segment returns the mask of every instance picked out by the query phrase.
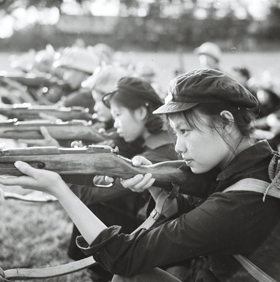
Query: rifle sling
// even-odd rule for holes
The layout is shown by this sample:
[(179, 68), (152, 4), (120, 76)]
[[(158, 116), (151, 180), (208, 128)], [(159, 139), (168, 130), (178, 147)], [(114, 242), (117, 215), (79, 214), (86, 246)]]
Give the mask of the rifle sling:
[[(280, 197), (280, 192), (279, 188), (275, 185), (279, 176), (279, 175), (270, 183), (261, 180), (250, 178), (246, 178), (239, 181), (234, 184), (223, 191), (223, 192), (240, 191), (247, 191), (260, 193), (264, 194), (263, 201), (265, 200), (265, 196), (268, 195), (278, 198)], [(262, 282), (278, 282), (264, 272), (258, 267), (245, 257), (241, 255), (234, 255), (234, 257), (257, 281)]]

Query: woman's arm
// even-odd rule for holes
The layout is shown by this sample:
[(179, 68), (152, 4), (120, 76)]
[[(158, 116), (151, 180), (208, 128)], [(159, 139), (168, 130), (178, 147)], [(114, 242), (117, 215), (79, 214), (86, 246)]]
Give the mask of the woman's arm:
[(18, 185), (28, 189), (37, 190), (48, 193), (56, 197), (75, 224), (89, 245), (91, 244), (101, 231), (107, 228), (79, 199), (69, 188), (57, 173), (45, 170), (36, 169), (23, 162), (16, 162), (15, 165), (25, 176), (6, 178), (0, 178), (0, 183), (6, 186), (10, 186)]

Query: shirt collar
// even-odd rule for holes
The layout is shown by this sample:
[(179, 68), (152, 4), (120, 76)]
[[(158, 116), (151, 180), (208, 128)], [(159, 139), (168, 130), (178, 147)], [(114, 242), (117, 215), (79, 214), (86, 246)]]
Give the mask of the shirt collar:
[(173, 143), (173, 141), (171, 137), (168, 133), (167, 131), (160, 131), (159, 133), (151, 134), (145, 141), (145, 142), (143, 146), (153, 150), (165, 145)]
[(217, 180), (219, 181), (224, 180), (234, 175), (235, 174), (247, 169), (253, 166), (263, 160), (272, 155), (273, 151), (270, 146), (266, 140), (262, 140), (247, 149), (246, 149), (236, 156), (230, 164), (218, 175)]

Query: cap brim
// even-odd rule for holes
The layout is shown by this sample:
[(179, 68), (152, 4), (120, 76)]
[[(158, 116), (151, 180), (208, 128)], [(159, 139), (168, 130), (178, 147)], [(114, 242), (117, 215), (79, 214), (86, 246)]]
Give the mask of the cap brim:
[(171, 101), (166, 104), (158, 108), (157, 110), (153, 111), (153, 114), (161, 114), (176, 113), (184, 111), (192, 108), (200, 104), (201, 103), (191, 103), (175, 102)]

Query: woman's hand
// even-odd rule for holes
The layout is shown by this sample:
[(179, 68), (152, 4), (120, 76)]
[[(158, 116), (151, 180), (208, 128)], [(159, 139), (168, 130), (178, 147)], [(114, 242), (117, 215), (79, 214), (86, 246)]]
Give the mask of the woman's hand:
[[(155, 180), (152, 176), (151, 172), (146, 174), (144, 175), (140, 174), (136, 175), (132, 178), (128, 179), (121, 179), (121, 183), (123, 187), (128, 188), (134, 192), (142, 192), (146, 190), (147, 189), (151, 188)], [(150, 161), (145, 158), (141, 156), (137, 156), (132, 159), (132, 162), (133, 166), (149, 165), (153, 164)]]
[(7, 186), (11, 186), (18, 185), (25, 189), (37, 190), (48, 193), (52, 195), (57, 196), (62, 192), (65, 187), (68, 188), (68, 187), (61, 178), (60, 175), (54, 172), (46, 170), (35, 169), (25, 162), (18, 161), (13, 165), (19, 170), (27, 176), (12, 177), (6, 178), (0, 177), (0, 184)]
[(41, 126), (40, 129), (42, 135), (44, 139), (40, 140), (24, 139), (19, 139), (18, 142), (25, 143), (30, 147), (31, 146), (36, 146), (40, 147), (47, 146), (53, 146), (60, 147), (60, 146), (57, 140), (52, 137), (49, 133), (46, 127), (45, 126)]

